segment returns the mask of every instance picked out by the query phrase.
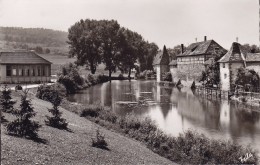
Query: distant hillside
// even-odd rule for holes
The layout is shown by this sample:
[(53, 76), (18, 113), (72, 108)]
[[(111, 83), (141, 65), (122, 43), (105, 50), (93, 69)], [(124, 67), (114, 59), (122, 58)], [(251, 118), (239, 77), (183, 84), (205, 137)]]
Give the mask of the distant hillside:
[(67, 32), (51, 30), (51, 29), (35, 28), (31, 28), (11, 27), (0, 27), (0, 40), (8, 42), (26, 43), (29, 44), (31, 43), (36, 44), (41, 44), (47, 47), (57, 47), (66, 46), (67, 44), (66, 42), (68, 33)]

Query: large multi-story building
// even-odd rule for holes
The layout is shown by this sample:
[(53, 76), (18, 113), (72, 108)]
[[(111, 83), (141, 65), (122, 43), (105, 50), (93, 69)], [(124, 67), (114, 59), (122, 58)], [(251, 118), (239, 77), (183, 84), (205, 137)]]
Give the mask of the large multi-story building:
[(193, 43), (191, 44), (187, 47), (185, 53), (183, 50), (181, 54), (177, 55), (177, 59), (170, 62), (170, 68), (173, 78), (175, 78), (187, 81), (199, 81), (201, 77), (203, 71), (205, 71), (206, 65), (208, 61), (212, 61), (216, 56), (222, 56), (228, 51), (225, 49), (216, 42), (213, 40), (207, 40), (205, 36), (205, 40), (202, 42)]

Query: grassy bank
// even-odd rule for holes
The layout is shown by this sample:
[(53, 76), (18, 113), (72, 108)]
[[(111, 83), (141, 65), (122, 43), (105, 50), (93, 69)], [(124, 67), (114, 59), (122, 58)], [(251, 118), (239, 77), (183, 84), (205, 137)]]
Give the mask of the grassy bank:
[[(33, 120), (38, 122), (42, 126), (39, 131), (39, 136), (42, 140), (42, 142), (38, 142), (31, 140), (8, 135), (4, 124), (1, 124), (1, 164), (24, 165), (33, 164), (68, 165), (102, 164), (106, 164), (110, 165), (115, 164), (121, 165), (126, 164), (173, 164), (172, 162), (154, 153), (139, 142), (106, 129), (82, 117), (63, 108), (59, 108), (63, 116), (69, 124), (68, 127), (71, 131), (62, 130), (45, 125), (46, 115), (50, 115), (48, 109), (52, 108), (51, 103), (37, 98), (32, 94), (28, 96), (32, 101), (32, 105), (36, 113), (37, 113)], [(92, 140), (96, 135), (96, 130), (99, 129), (108, 144), (108, 150), (103, 150), (92, 146)], [(18, 101), (16, 105), (16, 109), (19, 106), (20, 92), (13, 92), (12, 95), (13, 99)], [(3, 113), (8, 122), (14, 120), (14, 116), (8, 113)], [(79, 107), (76, 104), (75, 107)]]
[[(63, 106), (84, 117), (106, 128), (114, 130), (129, 137), (136, 139), (144, 144), (154, 152), (174, 162), (185, 164), (208, 164), (206, 163), (215, 164), (240, 164), (244, 163), (251, 164), (256, 164), (258, 161), (258, 157), (256, 151), (249, 147), (244, 147), (229, 141), (218, 140), (210, 139), (201, 134), (192, 131), (188, 131), (182, 134), (177, 137), (173, 137), (165, 134), (160, 130), (157, 127), (153, 121), (148, 118), (144, 119), (137, 119), (136, 116), (130, 114), (124, 117), (119, 117), (112, 112), (110, 108), (103, 107), (99, 105), (93, 105), (86, 107), (81, 105), (73, 104), (66, 102)], [(251, 153), (253, 156), (243, 162), (239, 159), (247, 154), (247, 153)]]

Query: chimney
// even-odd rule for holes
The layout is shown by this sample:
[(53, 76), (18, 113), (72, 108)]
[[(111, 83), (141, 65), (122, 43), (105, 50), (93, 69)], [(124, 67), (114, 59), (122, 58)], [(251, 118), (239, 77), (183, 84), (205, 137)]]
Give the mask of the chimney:
[(181, 44), (181, 54), (185, 53), (184, 52), (184, 46), (185, 45)]
[(204, 41), (207, 41), (207, 36), (204, 36)]

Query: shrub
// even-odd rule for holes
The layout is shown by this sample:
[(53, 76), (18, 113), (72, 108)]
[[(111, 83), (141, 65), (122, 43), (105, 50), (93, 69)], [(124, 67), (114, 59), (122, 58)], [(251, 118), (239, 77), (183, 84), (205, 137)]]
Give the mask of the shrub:
[(9, 89), (6, 84), (2, 89), (0, 97), (0, 105), (3, 112), (6, 112), (11, 113), (15, 110), (14, 109), (13, 107), (16, 102), (12, 100), (11, 93), (10, 87)]
[(97, 78), (97, 82), (100, 83), (108, 82), (109, 81), (109, 77), (105, 75), (98, 75)]
[(123, 80), (124, 78), (123, 74), (121, 72), (118, 76), (119, 80)]
[(15, 88), (15, 90), (22, 90), (23, 89), (21, 85), (16, 85)]
[(164, 81), (167, 81), (172, 82), (172, 74), (169, 72), (168, 71), (165, 75)]
[(27, 95), (28, 91), (24, 91), (23, 95), (21, 95), (21, 99), (20, 110), (16, 110), (15, 114), (16, 118), (14, 121), (10, 122), (7, 126), (7, 130), (9, 134), (12, 134), (21, 137), (26, 137), (31, 138), (33, 139), (38, 138), (38, 129), (41, 127), (38, 122), (33, 121), (29, 120), (36, 115), (31, 104), (31, 101), (27, 99)]
[(102, 112), (103, 108), (102, 106), (95, 105), (91, 105), (82, 110), (81, 114), (79, 115), (82, 117), (89, 117), (87, 116), (92, 117), (98, 117), (101, 110)]
[(68, 124), (64, 118), (61, 118), (62, 112), (59, 111), (58, 107), (61, 103), (62, 99), (57, 91), (54, 91), (52, 94), (52, 98), (51, 102), (53, 106), (53, 108), (48, 110), (50, 111), (49, 112), (53, 115), (52, 117), (46, 116), (48, 120), (45, 121), (46, 125), (48, 125), (56, 128), (63, 129), (67, 129), (67, 126)]
[(247, 101), (246, 97), (242, 97), (241, 100), (243, 103), (247, 102)]
[(62, 85), (58, 83), (57, 83), (53, 85), (41, 85), (37, 88), (36, 97), (43, 100), (48, 101), (52, 103), (53, 100), (56, 93), (59, 93), (60, 96), (65, 96), (66, 90), (63, 85)]
[[(131, 137), (146, 144), (148, 148), (150, 148), (156, 153), (175, 162), (179, 162), (181, 164), (241, 164), (238, 158), (248, 153), (252, 153), (253, 156), (244, 163), (254, 164), (258, 161), (258, 157), (256, 152), (250, 148), (245, 148), (242, 146), (232, 142), (228, 141), (216, 140), (205, 137), (205, 135), (197, 133), (193, 131), (189, 130), (180, 135), (176, 137), (172, 137), (166, 134), (159, 130), (154, 122), (150, 118), (140, 119), (136, 118), (133, 114), (129, 114), (123, 117), (118, 117), (114, 116), (113, 112), (108, 109), (95, 106), (97, 108), (94, 110), (87, 110), (85, 115), (90, 117), (89, 119), (103, 126), (108, 128), (112, 128), (116, 130), (126, 134)], [(102, 135), (99, 139), (102, 145)], [(96, 144), (93, 139), (92, 144)]]
[(91, 83), (93, 85), (94, 85), (98, 83), (96, 77), (95, 79), (94, 75), (90, 74), (88, 74), (87, 81)]
[(94, 138), (92, 138), (92, 147), (95, 147), (103, 149), (109, 149), (107, 147), (108, 145), (106, 141), (105, 140), (105, 136), (100, 133), (99, 128), (96, 132), (96, 136), (94, 140)]
[(78, 90), (82, 88), (85, 84), (84, 80), (80, 75), (78, 71), (78, 69), (76, 65), (71, 63), (70, 64), (62, 66), (61, 70), (58, 74), (58, 78), (57, 82), (63, 84), (69, 94), (74, 93)]
[(150, 77), (155, 76), (155, 73), (153, 71), (149, 70), (144, 70), (144, 71), (140, 73), (138, 78), (141, 79), (152, 78)]

